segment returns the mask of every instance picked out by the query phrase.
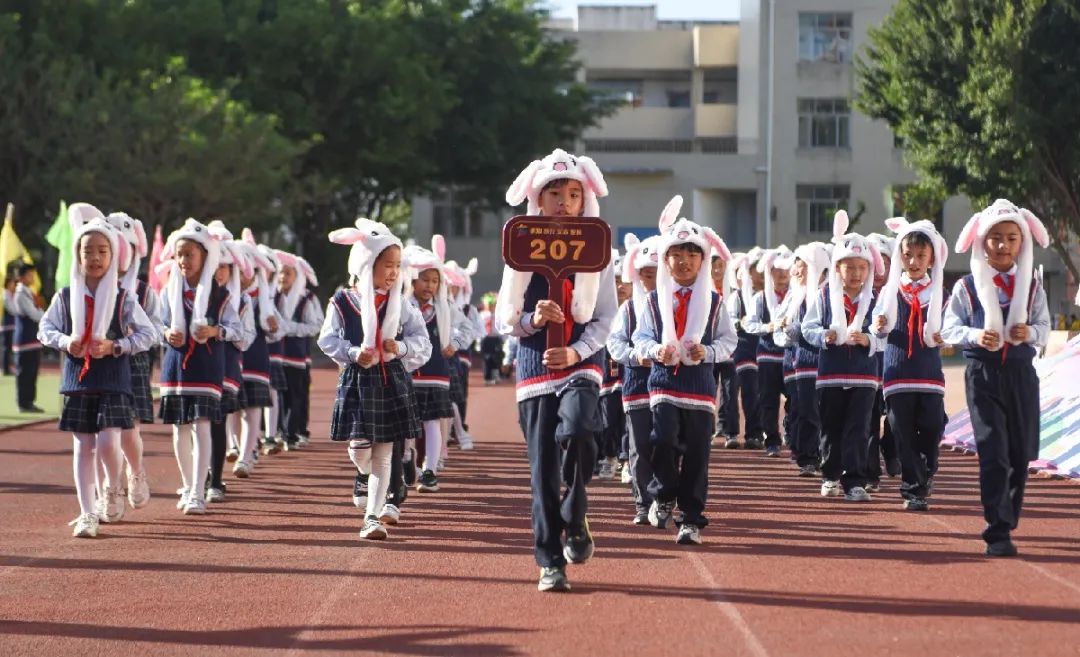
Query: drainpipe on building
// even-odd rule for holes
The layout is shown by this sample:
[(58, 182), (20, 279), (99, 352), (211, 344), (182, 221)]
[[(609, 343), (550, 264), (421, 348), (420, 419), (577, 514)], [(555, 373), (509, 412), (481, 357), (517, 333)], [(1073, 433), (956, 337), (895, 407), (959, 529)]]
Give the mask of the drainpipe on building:
[(774, 65), (775, 47), (774, 43), (775, 31), (775, 0), (769, 0), (768, 54), (767, 99), (766, 152), (765, 211), (766, 218), (765, 233), (765, 248), (771, 248), (772, 234), (771, 224), (772, 220), (773, 141), (774, 107)]

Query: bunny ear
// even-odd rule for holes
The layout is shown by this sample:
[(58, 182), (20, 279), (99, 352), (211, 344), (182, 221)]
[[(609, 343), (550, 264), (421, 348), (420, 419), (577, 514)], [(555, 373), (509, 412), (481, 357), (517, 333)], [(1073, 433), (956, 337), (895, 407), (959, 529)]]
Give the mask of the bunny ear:
[(130, 246), (127, 240), (119, 231), (115, 231), (117, 250), (118, 263), (128, 263), (130, 258)]
[(964, 253), (970, 249), (975, 240), (981, 213), (975, 213), (969, 220), (961, 231), (954, 248), (956, 253)]
[(872, 242), (868, 242), (868, 246), (871, 252), (875, 274), (879, 276), (883, 275), (886, 273), (883, 259), (880, 251)]
[(1025, 208), (1020, 208), (1021, 215), (1027, 223), (1031, 234), (1034, 241), (1044, 248), (1049, 247), (1049, 235), (1044, 225), (1039, 218), (1035, 216), (1032, 212)]
[(506, 193), (505, 199), (509, 205), (514, 206), (519, 205), (526, 200), (533, 186), (533, 181), (537, 173), (542, 167), (542, 162), (539, 160), (534, 160), (519, 174)]
[(250, 228), (246, 227), (242, 229), (241, 237), (244, 242), (252, 246), (256, 246), (257, 243), (254, 237), (253, 233)]
[(661, 231), (665, 230), (675, 223), (677, 220), (683, 204), (683, 197), (680, 195), (675, 195), (664, 208), (659, 219), (659, 226)]
[(850, 224), (850, 220), (848, 214), (845, 210), (840, 210), (835, 213), (834, 218), (833, 234), (834, 238), (839, 238), (846, 234)]
[(590, 158), (586, 156), (579, 156), (577, 159), (580, 167), (586, 178), (588, 184), (598, 198), (602, 198), (608, 195), (608, 189), (604, 178), (594, 161)]
[(478, 260), (475, 256), (469, 260), (465, 269), (466, 273), (471, 276), (476, 274), (478, 270)]
[(438, 233), (432, 236), (432, 252), (436, 254), (440, 261), (445, 261), (446, 246), (444, 237)]
[(948, 257), (948, 245), (944, 238), (939, 236), (934, 239), (937, 254), (937, 258), (943, 267)]
[(231, 240), (233, 237), (231, 232), (225, 226), (221, 220), (212, 220), (207, 226), (209, 233), (216, 238), (220, 240)]
[(303, 258), (297, 257), (297, 264), (302, 270), (309, 283), (318, 287), (318, 281), (317, 276), (310, 264)]
[(723, 240), (714, 230), (709, 227), (703, 227), (704, 234), (707, 240), (712, 246), (720, 257), (726, 262), (731, 260), (731, 253)]
[(171, 259), (164, 259), (162, 262), (158, 263), (154, 269), (156, 276), (160, 278), (164, 278), (168, 276), (174, 263)]
[(634, 244), (628, 248), (626, 253), (622, 261), (622, 269), (621, 276), (622, 280), (627, 281), (633, 280), (633, 273), (635, 269), (634, 265), (637, 255), (640, 250), (640, 244)]
[(885, 220), (885, 225), (894, 233), (898, 233), (910, 224), (905, 217), (900, 216), (891, 218)]
[(640, 241), (638, 237), (632, 233), (627, 233), (624, 237), (624, 248), (629, 252), (630, 249), (637, 245)]
[(355, 228), (340, 228), (330, 232), (328, 236), (329, 241), (336, 244), (349, 245), (364, 241), (364, 232)]
[(147, 256), (149, 252), (148, 247), (148, 241), (144, 227), (141, 221), (137, 220), (133, 220), (135, 229), (136, 239), (137, 253), (140, 258)]

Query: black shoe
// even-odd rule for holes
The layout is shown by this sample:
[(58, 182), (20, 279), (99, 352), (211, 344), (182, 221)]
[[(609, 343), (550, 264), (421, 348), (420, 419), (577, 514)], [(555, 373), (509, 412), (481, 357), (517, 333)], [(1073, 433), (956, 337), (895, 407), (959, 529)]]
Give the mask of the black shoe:
[(407, 457), (404, 457), (402, 462), (403, 466), (403, 478), (407, 486), (412, 486), (416, 484), (417, 474), (416, 475), (415, 450), (410, 449)]
[(902, 470), (900, 461), (896, 458), (890, 458), (892, 459), (887, 459), (885, 465), (888, 476), (894, 478), (900, 475)]
[(648, 517), (651, 525), (660, 529), (665, 529), (674, 509), (675, 503), (674, 501), (664, 503), (654, 500), (649, 510)]
[(744, 445), (745, 449), (762, 449), (764, 445), (764, 441), (760, 438), (754, 437), (746, 437), (744, 440)]
[(648, 525), (650, 524), (647, 510), (643, 510), (637, 512), (632, 522), (635, 525)]
[(589, 529), (587, 517), (583, 523), (582, 530), (573, 534), (568, 533), (563, 552), (565, 557), (570, 563), (577, 564), (582, 564), (588, 561), (594, 553), (595, 545)]
[(357, 471), (354, 481), (353, 491), (352, 495), (354, 506), (358, 508), (366, 508), (368, 492), (368, 476)]
[(927, 500), (924, 498), (910, 498), (903, 501), (903, 508), (910, 511), (928, 511), (929, 507)]
[(725, 449), (738, 449), (740, 445), (736, 436), (727, 436), (724, 445)]
[(537, 589), (542, 592), (554, 591), (557, 592), (567, 592), (571, 590), (570, 584), (567, 579), (564, 566), (542, 567)]
[(811, 464), (807, 464), (799, 467), (798, 476), (801, 477), (816, 477), (817, 469), (815, 465)]
[(765, 457), (779, 457), (781, 452), (780, 446), (770, 446), (765, 448)]
[(987, 556), (998, 557), (1015, 557), (1019, 553), (1016, 547), (1009, 538), (1001, 540), (997, 541), (988, 544), (985, 552)]
[(439, 491), (439, 485), (436, 475), (430, 470), (424, 470), (420, 478), (417, 488), (418, 492), (429, 492), (433, 493)]
[(41, 408), (35, 405), (28, 406), (19, 408), (20, 412), (25, 413), (33, 413), (37, 414), (44, 413), (44, 409)]

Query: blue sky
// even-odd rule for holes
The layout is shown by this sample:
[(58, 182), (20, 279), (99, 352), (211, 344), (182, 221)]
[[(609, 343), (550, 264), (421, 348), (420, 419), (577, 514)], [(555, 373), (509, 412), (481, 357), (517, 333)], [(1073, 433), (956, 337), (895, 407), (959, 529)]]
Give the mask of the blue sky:
[(553, 8), (553, 15), (560, 17), (576, 17), (576, 8), (579, 4), (588, 5), (657, 5), (659, 19), (716, 19), (733, 20), (738, 18), (739, 0), (547, 0), (547, 4)]

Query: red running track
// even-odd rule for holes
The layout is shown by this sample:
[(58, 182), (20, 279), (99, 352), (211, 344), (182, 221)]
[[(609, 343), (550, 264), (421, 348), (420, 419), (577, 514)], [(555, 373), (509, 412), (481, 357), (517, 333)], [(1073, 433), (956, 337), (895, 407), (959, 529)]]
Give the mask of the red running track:
[(402, 523), (383, 544), (358, 539), (360, 515), (350, 502), (352, 474), (343, 447), (324, 441), (334, 385), (332, 372), (317, 372), (313, 397), (314, 443), (302, 452), (263, 458), (251, 480), (227, 479), (230, 498), (203, 517), (183, 517), (174, 507), (178, 476), (168, 435), (159, 424), (145, 432), (154, 500), (116, 525), (103, 525), (98, 540), (72, 540), (66, 523), (78, 514), (71, 476), (70, 438), (47, 425), (0, 434), (0, 514), (7, 519), (0, 545), (0, 655), (370, 654), (503, 656), (524, 655), (750, 655), (755, 656), (1080, 655), (1080, 489), (1067, 483), (1033, 479), (1024, 520), (1015, 537), (1023, 556), (1010, 561), (982, 557), (975, 458), (945, 454), (930, 514), (901, 511), (896, 480), (888, 480), (873, 503), (862, 505), (818, 497), (816, 481), (796, 478), (786, 459), (766, 459), (758, 452), (715, 450), (706, 544), (693, 549), (675, 545), (672, 532), (632, 526), (628, 489), (616, 482), (595, 482), (591, 488), (591, 519), (598, 550), (590, 564), (570, 567), (573, 594), (538, 594), (532, 557), (527, 469), (511, 388), (473, 385), (470, 412), (477, 450), (453, 453), (437, 496), (410, 495)]

